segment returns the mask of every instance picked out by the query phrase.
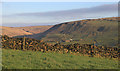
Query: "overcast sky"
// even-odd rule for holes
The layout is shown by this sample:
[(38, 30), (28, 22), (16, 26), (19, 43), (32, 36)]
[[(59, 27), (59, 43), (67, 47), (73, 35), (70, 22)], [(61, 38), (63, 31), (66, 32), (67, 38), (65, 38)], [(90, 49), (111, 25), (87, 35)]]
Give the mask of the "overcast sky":
[(64, 22), (79, 20), (86, 19), (99, 18), (110, 17), (114, 17), (118, 16), (118, 8), (117, 3), (109, 2), (9, 2), (5, 2), (2, 7), (3, 13), (3, 26), (18, 27), (25, 26), (29, 26), (46, 25), (51, 25), (58, 24)]

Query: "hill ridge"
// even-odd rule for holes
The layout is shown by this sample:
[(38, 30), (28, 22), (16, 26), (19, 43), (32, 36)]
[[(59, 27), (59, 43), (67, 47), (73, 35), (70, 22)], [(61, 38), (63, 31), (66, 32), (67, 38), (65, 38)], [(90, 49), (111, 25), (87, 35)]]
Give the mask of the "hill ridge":
[[(72, 39), (77, 40), (84, 39), (84, 40), (88, 38), (92, 38), (89, 40), (99, 39), (103, 40), (104, 37), (101, 36), (109, 37), (107, 36), (111, 35), (111, 36), (110, 40), (114, 39), (116, 39), (112, 41), (116, 41), (112, 44), (116, 45), (116, 43), (117, 39), (112, 37), (116, 37), (118, 34), (117, 35), (118, 31), (118, 21), (119, 17), (111, 17), (109, 18), (103, 18), (95, 19), (91, 19), (76, 21), (68, 22), (57, 24), (50, 28), (44, 32), (39, 34), (35, 34), (34, 37), (34, 38), (38, 39), (42, 39), (48, 41), (56, 41), (54, 42), (58, 41), (61, 42), (62, 40), (66, 41), (64, 40), (68, 40), (72, 38)], [(115, 33), (113, 34), (110, 33)], [(108, 39), (110, 38), (105, 38)], [(105, 41), (101, 42), (102, 43)]]

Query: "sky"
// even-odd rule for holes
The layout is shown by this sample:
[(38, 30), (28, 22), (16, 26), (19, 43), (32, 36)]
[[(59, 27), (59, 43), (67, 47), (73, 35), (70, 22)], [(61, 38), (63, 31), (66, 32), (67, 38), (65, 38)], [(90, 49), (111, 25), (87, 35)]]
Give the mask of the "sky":
[(99, 18), (110, 17), (116, 17), (117, 15), (117, 2), (3, 2), (2, 5), (2, 16), (3, 22), (2, 26), (17, 27), (29, 26), (46, 25), (53, 25), (65, 22), (78, 20), (87, 19)]
[(0, 0), (3, 2), (119, 2), (119, 0)]

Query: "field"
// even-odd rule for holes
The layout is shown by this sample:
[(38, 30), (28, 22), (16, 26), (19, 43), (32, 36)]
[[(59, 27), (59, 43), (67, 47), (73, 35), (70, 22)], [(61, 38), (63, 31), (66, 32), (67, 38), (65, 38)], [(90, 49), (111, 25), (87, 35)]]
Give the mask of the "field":
[(85, 56), (81, 55), (67, 54), (53, 53), (55, 52), (43, 53), (38, 51), (34, 52), (36, 51), (27, 51), (15, 50), (7, 49), (3, 49), (2, 52), (2, 64), (3, 68), (12, 69), (117, 69), (118, 67), (118, 62), (119, 61), (110, 59), (102, 58), (98, 58)]
[(2, 33), (0, 33), (0, 35), (8, 35), (9, 37), (22, 36), (27, 35), (31, 35), (44, 32), (45, 31), (51, 27), (53, 26), (34, 26), (20, 27), (10, 27), (0, 26), (0, 31), (2, 31)]

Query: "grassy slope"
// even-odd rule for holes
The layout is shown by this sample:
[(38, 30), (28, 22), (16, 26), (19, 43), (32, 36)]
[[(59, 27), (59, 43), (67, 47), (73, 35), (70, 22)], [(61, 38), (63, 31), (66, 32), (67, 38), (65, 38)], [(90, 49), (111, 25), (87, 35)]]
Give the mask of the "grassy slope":
[[(71, 24), (71, 23), (59, 25), (61, 26), (55, 30), (54, 28), (52, 31), (52, 35), (50, 31), (44, 38), (41, 39), (48, 41), (50, 40), (54, 40), (61, 41), (62, 39), (64, 40), (68, 40), (72, 38), (72, 39), (76, 41), (71, 42), (73, 43), (77, 43), (76, 42), (81, 44), (88, 43), (93, 43), (94, 38), (95, 39), (102, 45), (116, 45), (118, 41), (118, 25), (117, 21), (108, 21), (104, 20), (100, 21), (99, 20), (95, 21), (89, 21), (85, 24), (87, 25), (83, 25), (81, 28), (74, 27), (76, 26)], [(96, 30), (100, 28), (101, 27), (105, 27), (105, 29), (101, 32), (100, 32)], [(64, 31), (66, 33), (67, 33), (69, 30), (70, 34), (65, 34), (60, 33), (61, 29), (60, 31), (61, 27), (63, 32)], [(94, 36), (90, 33), (94, 32), (96, 35)], [(69, 29), (66, 27), (68, 26), (72, 27)], [(75, 32), (74, 29), (75, 29), (77, 28), (77, 29)], [(83, 33), (80, 33), (81, 30)], [(80, 39), (83, 39), (81, 42)]]
[(0, 31), (2, 31), (2, 33), (0, 33), (0, 34), (5, 35), (7, 35), (11, 37), (16, 36), (29, 35), (38, 34), (36, 33), (41, 33), (52, 27), (53, 26), (35, 26), (21, 27), (8, 27), (0, 26)]
[(16, 29), (20, 29), (31, 33), (34, 34), (41, 33), (47, 30), (53, 26), (29, 26), (27, 27), (15, 27)]
[(118, 62), (117, 60), (113, 60), (102, 58), (95, 58), (84, 56), (74, 55), (68, 54), (52, 53), (53, 52), (47, 53), (38, 52), (28, 51), (12, 50), (8, 50), (4, 49), (2, 50), (3, 54), (2, 52), (3, 56), (2, 58), (3, 66), (4, 68), (13, 69), (114, 69), (118, 68)]
[(25, 30), (14, 28), (10, 27), (6, 27), (0, 26), (0, 31), (2, 31), (2, 33), (0, 33), (0, 35), (7, 35), (11, 37), (21, 35), (31, 35), (32, 33), (24, 31)]

